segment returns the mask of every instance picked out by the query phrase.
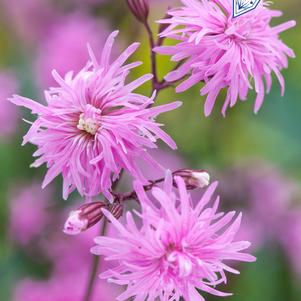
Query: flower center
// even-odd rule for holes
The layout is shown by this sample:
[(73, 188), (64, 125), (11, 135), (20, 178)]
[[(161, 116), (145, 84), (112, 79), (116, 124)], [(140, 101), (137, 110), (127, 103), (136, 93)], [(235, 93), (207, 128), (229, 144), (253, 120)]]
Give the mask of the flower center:
[(77, 126), (78, 129), (86, 132), (92, 135), (95, 135), (100, 127), (100, 122), (99, 120), (101, 116), (101, 110), (96, 108), (93, 106), (89, 104), (87, 104), (84, 112), (80, 114), (79, 119)]
[(233, 22), (234, 21), (229, 21), (225, 29), (225, 34), (229, 37), (236, 40), (247, 40), (252, 30), (252, 25), (253, 27), (252, 20), (247, 19), (245, 18), (241, 18), (243, 19), (236, 20)]
[(77, 128), (93, 135), (95, 135), (97, 132), (99, 128), (99, 124), (98, 123), (95, 119), (91, 118), (87, 118), (86, 120), (83, 112), (80, 116), (79, 121), (77, 125)]
[(181, 252), (177, 251), (173, 251), (167, 255), (167, 260), (169, 268), (173, 271), (173, 273), (178, 275), (180, 278), (186, 277), (190, 275), (192, 271), (193, 264), (190, 257)]

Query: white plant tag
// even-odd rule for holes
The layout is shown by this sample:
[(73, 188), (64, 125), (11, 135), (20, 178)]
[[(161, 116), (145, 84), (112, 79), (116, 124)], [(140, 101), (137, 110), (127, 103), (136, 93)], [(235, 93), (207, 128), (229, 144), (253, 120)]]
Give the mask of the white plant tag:
[(261, 0), (233, 0), (233, 16), (234, 18), (244, 14), (253, 10), (257, 7), (260, 1)]

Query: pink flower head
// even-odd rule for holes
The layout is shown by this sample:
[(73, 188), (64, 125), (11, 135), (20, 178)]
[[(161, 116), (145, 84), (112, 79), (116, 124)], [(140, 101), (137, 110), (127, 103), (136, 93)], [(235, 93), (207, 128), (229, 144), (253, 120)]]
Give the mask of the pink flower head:
[(94, 49), (100, 48), (104, 43), (107, 37), (109, 31), (108, 26), (104, 21), (100, 22), (100, 21), (84, 13), (74, 13), (67, 16), (65, 16), (55, 23), (41, 41), (38, 51), (38, 57), (36, 63), (36, 71), (38, 80), (42, 87), (46, 87), (54, 85), (56, 83), (51, 74), (51, 72), (54, 68), (60, 74), (66, 74), (70, 69), (77, 73), (82, 69), (89, 57), (86, 46), (88, 42)]
[(10, 73), (6, 72), (0, 72), (0, 87), (1, 85), (0, 94), (0, 138), (8, 138), (16, 132), (18, 124), (18, 111), (16, 107), (10, 103), (7, 99), (10, 95), (16, 91), (18, 86), (17, 81), (14, 75)]
[[(213, 287), (227, 280), (225, 272), (240, 273), (224, 263), (225, 260), (234, 260), (250, 262), (255, 260), (254, 256), (240, 252), (249, 247), (250, 243), (245, 241), (233, 241), (241, 223), (241, 214), (234, 219), (235, 212), (224, 213), (217, 213), (219, 198), (217, 198), (212, 207), (205, 208), (211, 199), (218, 183), (211, 184), (197, 205), (193, 208), (191, 197), (188, 193), (183, 178), (175, 177), (179, 193), (173, 191), (173, 181), (170, 172), (166, 177), (163, 189), (156, 187), (152, 189), (153, 201), (143, 191), (141, 184), (136, 184), (136, 189), (142, 208), (142, 214), (137, 214), (141, 220), (142, 225), (139, 229), (134, 222), (132, 214), (128, 212), (125, 227), (107, 211), (103, 212), (119, 232), (119, 238), (97, 237), (95, 241), (97, 245), (91, 249), (92, 253), (99, 255), (105, 255), (107, 260), (118, 260), (119, 266), (101, 274), (101, 278), (109, 278), (110, 282), (122, 285), (127, 285), (127, 290), (119, 296), (117, 300), (126, 300), (133, 296), (142, 300), (154, 301), (157, 297), (161, 300), (180, 300), (181, 295), (186, 301), (205, 300), (196, 289), (220, 296), (230, 295), (219, 291)], [(160, 204), (160, 209), (153, 204)]]
[(232, 18), (232, 0), (182, 0), (183, 6), (169, 11), (170, 18), (158, 21), (169, 26), (159, 36), (168, 37), (180, 41), (174, 46), (165, 46), (154, 48), (158, 53), (172, 55), (172, 61), (184, 61), (181, 65), (166, 76), (166, 80), (172, 82), (187, 77), (183, 82), (178, 85), (176, 91), (181, 92), (200, 82), (204, 82), (204, 86), (200, 91), (201, 95), (208, 95), (205, 104), (205, 116), (210, 115), (219, 94), (224, 87), (227, 92), (222, 111), (224, 116), (228, 107), (233, 107), (239, 98), (246, 101), (249, 89), (254, 85), (257, 96), (255, 102), (254, 111), (257, 112), (263, 103), (265, 92), (270, 92), (273, 71), (280, 82), (282, 93), (284, 93), (284, 80), (280, 71), (288, 66), (288, 57), (294, 57), (294, 52), (279, 39), (279, 34), (295, 25), (295, 21), (289, 21), (274, 27), (269, 26), (272, 18), (281, 16), (282, 12), (269, 9), (267, 3), (262, 1), (255, 10), (236, 18)]
[(124, 168), (135, 178), (141, 181), (146, 182), (135, 162), (139, 159), (155, 164), (157, 164), (147, 152), (146, 148), (157, 148), (156, 141), (161, 139), (172, 148), (176, 148), (174, 141), (159, 127), (162, 125), (153, 120), (161, 113), (175, 109), (181, 104), (177, 102), (151, 108), (155, 95), (151, 98), (131, 92), (151, 78), (150, 74), (145, 75), (130, 83), (125, 83), (126, 78), (132, 68), (138, 66), (141, 62), (135, 62), (124, 65), (129, 56), (136, 50), (139, 44), (135, 43), (129, 46), (114, 62), (110, 64), (110, 55), (114, 40), (119, 32), (115, 31), (110, 35), (105, 44), (100, 61), (96, 60), (94, 53), (89, 49), (91, 61), (74, 77), (72, 72), (67, 73), (64, 79), (54, 70), (53, 75), (59, 86), (45, 92), (47, 106), (42, 105), (30, 99), (16, 95), (10, 100), (17, 105), (31, 109), (32, 113), (37, 114), (38, 118), (24, 137), (23, 144), (29, 142), (37, 146), (38, 150), (34, 153), (34, 157), (39, 157), (31, 166), (38, 167), (46, 162), (48, 169), (42, 186), (44, 187), (61, 173), (63, 177), (63, 198), (67, 198), (69, 193), (76, 188), (80, 194), (90, 198), (102, 192), (107, 198), (111, 198), (109, 191), (113, 182), (118, 178), (120, 171)]

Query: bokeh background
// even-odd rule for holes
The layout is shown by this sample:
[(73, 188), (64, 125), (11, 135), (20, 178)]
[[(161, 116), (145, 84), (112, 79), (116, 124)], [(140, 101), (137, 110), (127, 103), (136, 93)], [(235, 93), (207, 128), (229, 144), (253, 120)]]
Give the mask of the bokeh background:
[[(116, 53), (131, 42), (140, 41), (142, 45), (133, 59), (143, 60), (144, 64), (133, 72), (133, 78), (150, 71), (148, 43), (144, 28), (129, 14), (124, 0), (0, 0), (0, 301), (81, 301), (92, 258), (88, 251), (98, 230), (94, 228), (77, 237), (67, 237), (61, 231), (68, 212), (78, 206), (80, 199), (75, 193), (69, 201), (63, 201), (61, 195), (61, 182), (59, 178), (42, 192), (40, 185), (45, 170), (29, 168), (34, 149), (31, 145), (21, 146), (22, 138), (29, 126), (23, 119), (32, 120), (28, 112), (19, 110), (7, 102), (6, 98), (15, 93), (43, 101), (43, 89), (53, 84), (50, 72), (54, 67), (61, 73), (71, 70), (77, 71), (87, 61), (86, 42), (90, 42), (96, 51), (101, 48), (108, 33), (114, 29), (120, 29)], [(258, 258), (257, 263), (241, 265), (241, 276), (230, 278), (226, 290), (235, 293), (228, 301), (301, 301), (301, 150), (300, 97), (301, 51), (300, 0), (275, 1), (273, 8), (282, 10), (284, 14), (274, 24), (292, 19), (297, 21), (296, 27), (282, 34), (282, 38), (296, 53), (297, 58), (289, 61), (289, 69), (283, 71), (286, 81), (286, 95), (281, 99), (279, 87), (275, 80), (271, 93), (267, 95), (263, 106), (256, 116), (252, 110), (254, 95), (250, 94), (248, 102), (241, 102), (229, 111), (226, 118), (221, 117), (218, 107), (208, 119), (203, 116), (203, 98), (198, 94), (199, 86), (187, 92), (176, 95), (172, 89), (164, 90), (158, 97), (159, 103), (181, 100), (184, 104), (181, 108), (164, 116), (160, 119), (178, 144), (178, 151), (173, 153), (164, 149), (153, 152), (158, 159), (172, 169), (187, 167), (208, 169), (213, 179), (218, 179), (220, 183), (219, 189), (223, 207), (244, 211), (244, 221), (240, 236), (253, 242), (252, 251)], [(121, 289), (98, 281), (93, 300), (104, 301), (114, 300)], [(173, 5), (177, 1), (151, 0), (151, 21), (161, 18), (165, 12), (167, 5)], [(159, 71), (162, 77), (172, 67), (167, 57), (158, 57)], [(150, 86), (146, 84), (139, 90), (143, 93), (150, 94)], [(157, 24), (151, 22), (153, 29), (157, 31)], [(216, 299), (206, 295), (207, 300)]]

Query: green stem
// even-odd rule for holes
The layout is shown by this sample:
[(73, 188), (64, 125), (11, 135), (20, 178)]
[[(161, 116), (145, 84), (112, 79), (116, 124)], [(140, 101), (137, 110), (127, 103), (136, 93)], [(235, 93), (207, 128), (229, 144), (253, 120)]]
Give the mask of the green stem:
[[(98, 273), (99, 273), (101, 266), (100, 268), (101, 262), (101, 258), (102, 257), (93, 255), (93, 259), (90, 272), (88, 281), (84, 296), (83, 301), (89, 301), (92, 299), (95, 282)], [(109, 222), (105, 219), (104, 219), (102, 224), (101, 225), (101, 231), (100, 236), (105, 236), (108, 223)], [(123, 169), (120, 173), (119, 179), (114, 182), (112, 186), (112, 188), (114, 191), (117, 187), (120, 181), (123, 174)]]
[[(93, 259), (91, 267), (91, 270), (89, 274), (89, 277), (83, 300), (84, 301), (88, 301), (92, 300), (93, 293), (95, 284), (95, 281), (98, 273), (99, 273), (101, 266), (101, 258), (102, 257), (93, 255)], [(100, 235), (103, 236), (106, 234), (107, 224), (108, 223), (106, 219), (104, 219), (104, 220), (101, 227), (101, 231)]]

